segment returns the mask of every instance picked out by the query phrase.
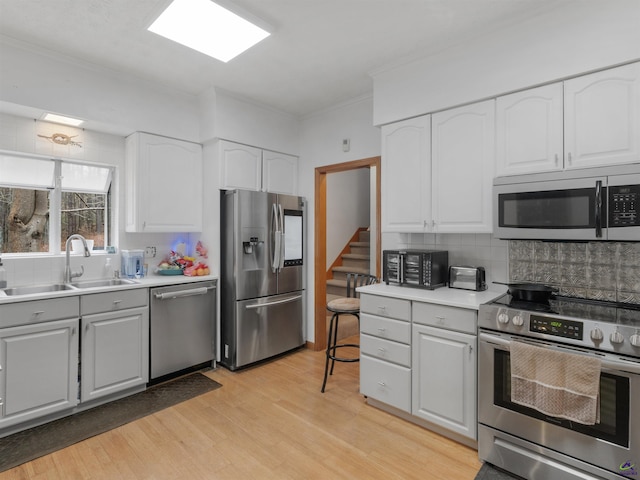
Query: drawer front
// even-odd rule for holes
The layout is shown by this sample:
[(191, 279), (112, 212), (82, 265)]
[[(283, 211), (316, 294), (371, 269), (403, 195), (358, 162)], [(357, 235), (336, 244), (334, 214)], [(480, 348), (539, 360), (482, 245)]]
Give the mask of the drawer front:
[(111, 292), (83, 295), (81, 298), (81, 314), (83, 315), (96, 313), (116, 311), (138, 307), (144, 307), (148, 305), (148, 289), (142, 288), (143, 289), (121, 290)]
[(79, 304), (78, 297), (68, 297), (64, 298), (38, 300), (12, 303), (0, 306), (0, 328), (62, 319), (75, 318), (79, 317)]
[(360, 390), (361, 394), (397, 408), (409, 413), (411, 412), (411, 371), (409, 368), (400, 366), (374, 358), (365, 355), (361, 355), (360, 368)]
[(412, 315), (414, 323), (463, 332), (476, 335), (477, 330), (477, 311), (473, 310), (426, 303), (414, 302)]
[(411, 322), (389, 319), (363, 313), (360, 316), (360, 332), (366, 334), (385, 339), (403, 343), (410, 344), (411, 340)]
[(361, 353), (387, 361), (399, 364), (407, 367), (411, 367), (411, 347), (408, 345), (379, 338), (364, 334), (360, 335), (360, 349)]
[(409, 321), (411, 320), (411, 302), (408, 300), (397, 299), (388, 297), (366, 294), (361, 294), (360, 303), (361, 312), (363, 312), (375, 315)]

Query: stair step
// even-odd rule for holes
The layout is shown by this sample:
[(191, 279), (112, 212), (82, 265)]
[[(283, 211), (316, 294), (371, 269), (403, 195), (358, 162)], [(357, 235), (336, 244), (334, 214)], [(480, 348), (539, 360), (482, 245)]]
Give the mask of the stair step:
[(369, 258), (370, 258), (368, 254), (357, 254), (349, 253), (347, 254), (343, 254), (342, 257), (343, 259), (358, 260), (367, 260), (368, 262)]
[(369, 266), (367, 262), (366, 267), (362, 266), (339, 266), (332, 269), (333, 278), (346, 281), (346, 277), (347, 273), (369, 274)]
[(369, 242), (370, 240), (370, 233), (368, 230), (364, 230), (359, 232), (359, 240), (362, 242)]
[(351, 242), (349, 245), (352, 247), (362, 247), (369, 248), (370, 246), (370, 242), (366, 242), (360, 241), (358, 242)]

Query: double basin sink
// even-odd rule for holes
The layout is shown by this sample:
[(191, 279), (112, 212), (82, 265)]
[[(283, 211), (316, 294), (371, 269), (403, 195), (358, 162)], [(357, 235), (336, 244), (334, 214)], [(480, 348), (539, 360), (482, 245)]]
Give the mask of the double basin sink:
[(62, 283), (42, 285), (7, 288), (0, 291), (1, 292), (8, 296), (16, 296), (43, 293), (49, 293), (62, 291), (83, 289), (126, 285), (140, 283), (133, 280), (118, 278), (113, 279), (93, 280), (74, 282), (67, 284)]

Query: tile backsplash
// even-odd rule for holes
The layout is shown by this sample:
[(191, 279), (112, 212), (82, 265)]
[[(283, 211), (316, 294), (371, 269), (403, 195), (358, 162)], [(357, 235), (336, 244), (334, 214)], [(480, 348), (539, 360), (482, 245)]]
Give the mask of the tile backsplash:
[(614, 301), (640, 304), (640, 243), (604, 242), (573, 243), (511, 240), (509, 244), (509, 281), (514, 282), (531, 282), (544, 284), (558, 288), (561, 295), (598, 300)]

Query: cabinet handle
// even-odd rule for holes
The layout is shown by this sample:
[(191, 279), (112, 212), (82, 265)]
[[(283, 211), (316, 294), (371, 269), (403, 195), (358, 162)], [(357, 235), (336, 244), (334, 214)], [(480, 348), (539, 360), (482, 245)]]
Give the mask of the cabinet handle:
[(75, 335), (76, 333), (76, 328), (74, 327), (72, 327), (71, 332), (72, 335)]
[(386, 328), (380, 327), (377, 329), (379, 332), (385, 332), (386, 330)]
[(446, 323), (445, 322), (445, 318), (447, 317), (441, 316), (436, 316), (437, 322), (437, 323), (442, 324)]
[(385, 311), (386, 311), (386, 306), (378, 306), (377, 308), (380, 310)]
[(378, 384), (379, 385), (383, 387), (386, 387), (386, 383), (382, 381), (379, 381), (377, 382)]
[(378, 350), (379, 352), (384, 353), (386, 352), (386, 349), (381, 347), (379, 347)]
[(0, 398), (0, 406), (3, 406), (4, 405), (3, 400), (4, 399)]
[(559, 158), (558, 154), (555, 154), (555, 165), (558, 166), (559, 162)]
[(89, 331), (90, 327), (90, 325), (88, 322), (85, 327), (85, 331)]
[(117, 305), (121, 303), (123, 301), (121, 300), (115, 300), (114, 299), (113, 304)]
[(571, 164), (572, 162), (572, 156), (571, 152), (568, 152), (568, 163)]
[(44, 311), (36, 311), (32, 313), (34, 314), (32, 315), (36, 316), (40, 315), (44, 313)]
[(469, 347), (469, 354), (471, 355), (473, 352), (473, 346), (471, 345), (467, 346)]

